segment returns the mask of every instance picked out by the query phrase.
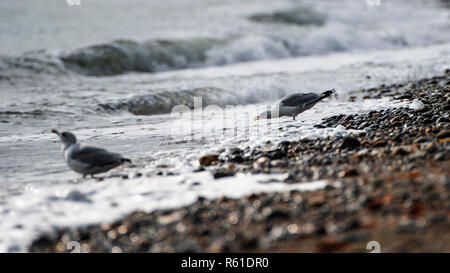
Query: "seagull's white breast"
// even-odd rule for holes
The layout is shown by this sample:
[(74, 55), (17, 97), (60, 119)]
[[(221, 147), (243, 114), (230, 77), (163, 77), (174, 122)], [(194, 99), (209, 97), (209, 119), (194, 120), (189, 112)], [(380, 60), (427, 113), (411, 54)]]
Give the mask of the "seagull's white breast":
[(89, 165), (77, 160), (71, 158), (72, 153), (76, 151), (80, 148), (78, 144), (74, 144), (64, 149), (63, 152), (64, 158), (69, 167), (76, 172), (84, 174), (89, 167)]

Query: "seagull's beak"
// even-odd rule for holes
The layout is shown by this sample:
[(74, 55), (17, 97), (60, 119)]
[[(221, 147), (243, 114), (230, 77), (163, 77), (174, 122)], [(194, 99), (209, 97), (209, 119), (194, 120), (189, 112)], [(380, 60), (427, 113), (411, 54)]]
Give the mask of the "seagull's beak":
[(260, 116), (256, 116), (254, 119), (255, 120), (259, 120), (260, 118)]
[(55, 129), (51, 129), (51, 132), (57, 134), (59, 136), (60, 133)]

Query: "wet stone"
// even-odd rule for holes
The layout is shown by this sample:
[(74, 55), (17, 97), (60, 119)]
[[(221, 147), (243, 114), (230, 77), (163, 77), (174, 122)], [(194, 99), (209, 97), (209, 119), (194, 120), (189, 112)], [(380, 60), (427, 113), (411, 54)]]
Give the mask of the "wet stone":
[(219, 156), (217, 155), (206, 155), (201, 157), (200, 156), (199, 161), (200, 165), (204, 166), (208, 166), (215, 165), (217, 164), (219, 160)]
[(359, 147), (361, 145), (359, 140), (357, 138), (351, 137), (345, 137), (340, 147), (342, 149), (355, 149)]

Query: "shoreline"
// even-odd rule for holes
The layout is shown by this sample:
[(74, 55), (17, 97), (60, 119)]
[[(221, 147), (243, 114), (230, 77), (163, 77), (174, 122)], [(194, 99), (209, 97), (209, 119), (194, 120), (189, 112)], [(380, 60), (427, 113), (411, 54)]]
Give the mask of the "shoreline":
[(221, 155), (222, 161), (215, 158), (207, 160), (214, 167), (204, 166), (202, 171), (211, 171), (216, 179), (234, 175), (238, 172), (261, 173), (288, 173), (285, 183), (307, 182), (322, 179), (339, 182), (339, 186), (328, 186), (324, 189), (310, 192), (291, 191), (287, 192), (255, 194), (237, 199), (222, 198), (211, 200), (200, 198), (194, 203), (183, 208), (155, 211), (150, 213), (134, 212), (115, 222), (61, 230), (45, 234), (34, 240), (29, 249), (30, 252), (69, 252), (65, 246), (72, 241), (80, 242), (82, 252), (369, 252), (366, 248), (367, 243), (374, 240), (380, 242), (382, 252), (450, 252), (450, 116), (450, 76), (447, 70), (446, 75), (407, 83), (352, 92), (348, 100), (386, 97), (409, 100), (414, 107), (369, 112), (353, 115), (332, 116), (315, 125), (321, 128), (343, 126), (347, 129), (365, 130), (362, 134), (313, 140), (304, 139), (294, 142), (281, 142), (276, 149), (255, 148), (247, 157), (242, 150), (236, 149), (229, 153)]

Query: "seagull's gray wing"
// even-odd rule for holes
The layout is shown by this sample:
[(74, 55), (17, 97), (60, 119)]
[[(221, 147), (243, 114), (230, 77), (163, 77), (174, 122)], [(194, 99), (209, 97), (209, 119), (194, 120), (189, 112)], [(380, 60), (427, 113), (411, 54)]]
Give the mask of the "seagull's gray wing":
[(312, 93), (297, 93), (289, 95), (282, 100), (281, 103), (284, 106), (300, 106), (306, 104), (312, 103), (318, 100), (321, 96), (320, 94)]
[(116, 153), (112, 153), (104, 149), (91, 146), (85, 146), (74, 152), (69, 156), (73, 159), (82, 162), (91, 166), (104, 166), (118, 164), (122, 163), (122, 156)]

